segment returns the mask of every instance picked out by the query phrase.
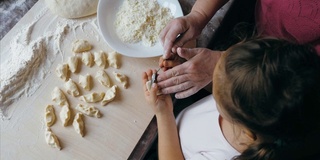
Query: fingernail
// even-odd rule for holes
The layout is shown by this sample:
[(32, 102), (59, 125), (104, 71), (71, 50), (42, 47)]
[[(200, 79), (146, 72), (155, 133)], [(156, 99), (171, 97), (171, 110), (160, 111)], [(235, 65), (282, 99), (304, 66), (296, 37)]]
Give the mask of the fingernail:
[(152, 85), (152, 88), (155, 88), (156, 86), (156, 84), (154, 82)]

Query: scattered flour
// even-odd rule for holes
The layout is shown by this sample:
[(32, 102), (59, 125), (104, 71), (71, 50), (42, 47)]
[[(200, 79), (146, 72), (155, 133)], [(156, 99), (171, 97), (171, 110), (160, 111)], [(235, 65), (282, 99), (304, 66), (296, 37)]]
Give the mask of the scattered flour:
[(1, 52), (8, 52), (6, 53), (0, 53), (10, 55), (4, 62), (0, 64), (0, 119), (8, 119), (7, 111), (8, 107), (12, 105), (23, 96), (28, 97), (32, 96), (39, 88), (52, 69), (51, 67), (57, 56), (60, 55), (63, 62), (64, 52), (61, 48), (64, 40), (69, 32), (76, 36), (75, 30), (80, 27), (84, 33), (84, 26), (90, 25), (92, 30), (95, 34), (96, 39), (100, 39), (97, 29), (96, 22), (96, 18), (91, 18), (85, 21), (67, 20), (63, 19), (57, 22), (53, 30), (44, 31), (43, 35), (36, 37), (32, 37), (32, 34), (37, 23), (47, 11), (46, 9), (35, 17), (34, 21), (22, 28), (11, 41), (9, 49), (5, 51), (1, 50)]
[(173, 17), (171, 14), (170, 9), (162, 7), (158, 4), (156, 0), (125, 0), (120, 8), (118, 14), (117, 12), (115, 23), (116, 31), (119, 37), (123, 42), (130, 43), (136, 43), (142, 41), (142, 44), (146, 46), (152, 46), (158, 41), (160, 32), (165, 26)]
[[(63, 36), (67, 33), (68, 28), (69, 28), (67, 24), (58, 26), (55, 32), (51, 33), (47, 33), (41, 36), (36, 39), (31, 41), (30, 38), (36, 21), (25, 27), (22, 31), (18, 33), (16, 37), (11, 41), (10, 46), (10, 52), (5, 54), (10, 54), (10, 58), (8, 58), (5, 62), (1, 64), (0, 85), (0, 116), (3, 116), (4, 109), (11, 104), (16, 100), (23, 95), (29, 96), (33, 94), (40, 86), (42, 81), (46, 76), (49, 71), (49, 69), (56, 56), (57, 53), (61, 52), (60, 48), (60, 44)], [(47, 52), (51, 52), (51, 49), (53, 54), (47, 54)], [(56, 44), (51, 46), (50, 43)]]

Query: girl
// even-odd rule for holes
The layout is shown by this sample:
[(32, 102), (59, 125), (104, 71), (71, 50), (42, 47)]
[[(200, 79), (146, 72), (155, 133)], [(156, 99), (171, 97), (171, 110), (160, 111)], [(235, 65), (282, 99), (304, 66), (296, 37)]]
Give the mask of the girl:
[[(320, 60), (313, 48), (308, 46), (293, 44), (283, 40), (268, 38), (250, 40), (236, 44), (223, 52), (215, 68), (213, 75), (213, 96), (209, 95), (183, 110), (175, 120), (173, 112), (173, 107), (170, 95), (157, 95), (159, 88), (155, 82), (149, 90), (144, 86), (146, 100), (152, 107), (156, 115), (158, 127), (158, 149), (159, 159), (215, 159), (219, 160), (230, 159), (242, 160), (261, 159), (307, 159), (319, 153), (320, 145), (319, 141), (320, 137)], [(147, 82), (156, 71), (149, 70), (143, 74), (143, 85)]]

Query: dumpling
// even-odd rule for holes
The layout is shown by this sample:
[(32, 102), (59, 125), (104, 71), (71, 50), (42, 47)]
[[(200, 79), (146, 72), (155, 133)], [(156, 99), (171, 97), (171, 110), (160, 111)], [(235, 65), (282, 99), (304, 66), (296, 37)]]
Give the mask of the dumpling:
[(56, 119), (55, 112), (53, 106), (54, 105), (47, 105), (45, 112), (45, 118), (46, 126), (49, 127), (50, 127), (55, 123)]
[(102, 92), (100, 93), (101, 94), (97, 93), (94, 92), (89, 94), (81, 96), (80, 99), (80, 100), (88, 103), (92, 103), (99, 102), (104, 98), (105, 94), (105, 93)]
[(92, 52), (86, 52), (82, 53), (82, 63), (89, 67), (92, 67), (94, 64), (94, 58), (92, 54), (90, 53)]
[(101, 102), (102, 105), (105, 105), (114, 100), (114, 99), (116, 95), (117, 86), (115, 85), (113, 86), (109, 89), (107, 90), (104, 97)]
[(57, 137), (51, 130), (48, 126), (45, 131), (45, 139), (48, 145), (54, 148), (56, 148), (60, 150), (61, 150), (61, 147), (59, 141)]
[(84, 114), (88, 116), (93, 117), (100, 118), (101, 116), (101, 114), (99, 110), (93, 106), (87, 105), (78, 104), (75, 109)]
[(66, 97), (64, 93), (57, 87), (56, 86), (52, 92), (52, 100), (57, 104), (61, 106), (68, 105), (68, 102)]
[(89, 91), (92, 89), (92, 77), (88, 74), (85, 76), (79, 75), (79, 85), (86, 90)]
[(107, 62), (106, 54), (102, 51), (98, 52), (94, 52), (94, 59), (95, 65), (96, 63), (98, 67), (99, 65), (99, 67), (105, 69), (103, 68), (107, 68), (108, 65)]
[(72, 44), (72, 51), (76, 53), (80, 53), (86, 51), (88, 51), (92, 49), (92, 45), (87, 41), (82, 39), (81, 39), (74, 41)]
[(83, 138), (84, 134), (84, 127), (83, 114), (81, 113), (77, 113), (74, 118), (73, 122), (73, 126), (76, 132), (82, 136)]
[(79, 61), (77, 56), (72, 56), (68, 58), (68, 64), (69, 70), (73, 73), (77, 72)]
[(67, 93), (75, 97), (79, 96), (80, 94), (80, 92), (75, 82), (70, 79), (69, 78), (69, 82), (68, 80), (65, 84), (65, 86)]
[(113, 72), (114, 75), (116, 80), (122, 84), (125, 89), (127, 89), (129, 85), (128, 78), (128, 77), (123, 74), (115, 72)]
[(69, 69), (68, 64), (58, 64), (58, 65), (55, 71), (56, 71), (56, 75), (60, 78), (65, 81), (66, 81), (70, 78), (68, 77), (69, 75), (68, 73)]
[(103, 85), (107, 87), (111, 87), (111, 82), (109, 77), (105, 71), (101, 70), (100, 70), (97, 72), (95, 77), (98, 82)]

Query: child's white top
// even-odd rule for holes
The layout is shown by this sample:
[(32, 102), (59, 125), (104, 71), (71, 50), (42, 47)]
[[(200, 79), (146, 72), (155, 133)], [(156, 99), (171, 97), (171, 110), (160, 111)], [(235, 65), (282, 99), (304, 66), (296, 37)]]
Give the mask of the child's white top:
[(203, 160), (201, 159), (220, 160), (229, 160), (233, 157), (240, 154), (240, 153), (231, 146), (224, 137), (219, 124), (219, 113), (216, 107), (216, 103), (212, 95), (207, 96), (183, 110), (178, 116), (176, 120), (180, 138), (180, 142), (185, 159)]

